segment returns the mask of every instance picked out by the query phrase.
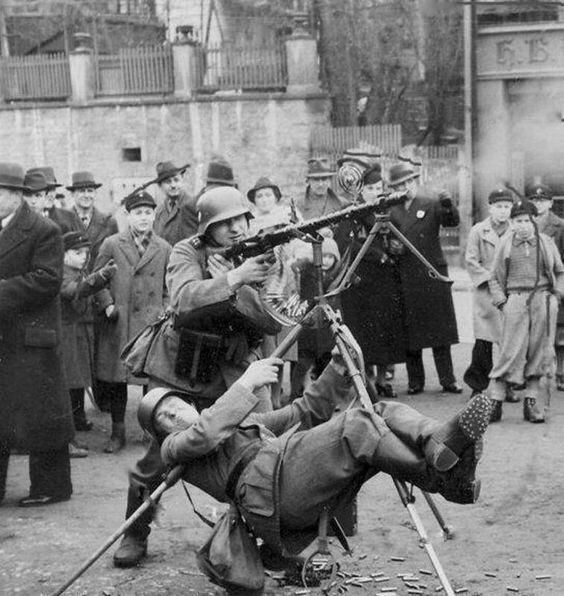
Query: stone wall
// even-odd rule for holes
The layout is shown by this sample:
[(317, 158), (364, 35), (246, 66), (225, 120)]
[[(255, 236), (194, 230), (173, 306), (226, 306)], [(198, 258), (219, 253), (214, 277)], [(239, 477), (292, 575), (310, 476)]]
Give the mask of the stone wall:
[[(156, 162), (171, 159), (178, 165), (190, 162), (192, 166), (188, 179), (189, 191), (196, 192), (202, 184), (210, 155), (219, 152), (232, 163), (241, 190), (245, 192), (259, 176), (270, 175), (279, 183), (285, 194), (292, 196), (303, 190), (307, 159), (309, 155), (310, 130), (313, 126), (327, 123), (329, 119), (329, 100), (322, 94), (275, 93), (192, 99), (147, 100), (91, 102), (85, 105), (50, 105), (18, 106), (14, 104), (0, 108), (0, 161), (15, 161), (27, 168), (40, 165), (52, 165), (60, 182), (69, 183), (72, 171), (87, 169), (104, 185), (100, 190), (100, 203), (105, 210), (114, 209), (124, 195), (134, 187), (154, 177)], [(140, 149), (141, 161), (125, 161), (123, 149)], [(157, 189), (153, 185), (149, 190), (158, 195)]]

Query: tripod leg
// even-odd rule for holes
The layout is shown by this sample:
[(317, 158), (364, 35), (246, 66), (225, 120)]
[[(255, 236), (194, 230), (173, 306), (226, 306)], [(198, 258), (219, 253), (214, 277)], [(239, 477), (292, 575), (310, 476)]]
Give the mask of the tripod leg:
[[(394, 484), (399, 494), (401, 500), (408, 512), (413, 522), (420, 537), (421, 543), (425, 549), (441, 583), (447, 596), (454, 596), (454, 592), (432, 545), (429, 541), (428, 536), (410, 495), (404, 482), (393, 479)], [(350, 376), (363, 406), (369, 410), (373, 409), (368, 392), (363, 380), (360, 372), (349, 352), (349, 350), (337, 323), (334, 320), (332, 324), (334, 330), (335, 340)], [(431, 498), (427, 499), (427, 495), (424, 494), (431, 509), (437, 518), (442, 528), (446, 527), (443, 519)]]
[(421, 491), (428, 505), (435, 517), (437, 521), (443, 532), (445, 540), (454, 538), (454, 533), (451, 529), (446, 523), (435, 502), (431, 495), (425, 491)]

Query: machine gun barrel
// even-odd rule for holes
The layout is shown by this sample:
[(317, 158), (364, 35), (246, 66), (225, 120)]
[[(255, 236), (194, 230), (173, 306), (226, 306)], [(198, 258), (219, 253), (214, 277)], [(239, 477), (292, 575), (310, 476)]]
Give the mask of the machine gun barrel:
[(333, 213), (294, 224), (290, 224), (274, 230), (258, 233), (220, 252), (227, 260), (236, 257), (247, 258), (263, 254), (274, 247), (326, 227), (345, 220), (358, 220), (372, 213), (379, 214), (384, 219), (382, 214), (390, 207), (405, 202), (406, 196), (386, 198), (390, 195), (382, 195), (385, 197), (380, 202), (372, 204), (367, 203), (351, 205)]

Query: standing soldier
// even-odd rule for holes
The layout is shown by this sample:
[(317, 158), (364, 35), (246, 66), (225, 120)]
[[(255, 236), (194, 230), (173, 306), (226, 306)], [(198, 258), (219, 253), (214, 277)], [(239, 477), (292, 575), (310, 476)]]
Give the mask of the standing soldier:
[(108, 289), (101, 290), (95, 297), (96, 306), (102, 317), (97, 330), (96, 370), (97, 388), (102, 403), (109, 404), (112, 421), (111, 438), (103, 450), (107, 453), (116, 453), (125, 446), (126, 438), (124, 421), (127, 402), (127, 384), (147, 385), (147, 379), (135, 377), (128, 372), (120, 358), (123, 347), (145, 327), (164, 313), (168, 299), (165, 282), (166, 268), (170, 254), (170, 245), (152, 232), (156, 203), (149, 193), (143, 191), (127, 197), (124, 205), (128, 215), (128, 230), (107, 238), (101, 246), (95, 265), (96, 271), (113, 261), (117, 268), (117, 274), (113, 276)]
[[(462, 389), (458, 386), (454, 374), (450, 346), (458, 342), (457, 325), (450, 286), (430, 278), (426, 269), (410, 250), (406, 250), (398, 259), (405, 313), (408, 344), (406, 366), (408, 374), (408, 393), (412, 395), (424, 391), (425, 375), (421, 349), (431, 347), (439, 379), (445, 393), (461, 393)], [(390, 211), (391, 221), (443, 276), (448, 274), (447, 265), (440, 243), (439, 232), (441, 226), (452, 227), (459, 225), (459, 214), (450, 197), (443, 192), (437, 201), (418, 192), (417, 173), (405, 163), (390, 167), (389, 186), (395, 191), (406, 194), (405, 204), (393, 207)]]
[[(511, 193), (505, 188), (493, 190), (488, 197), (489, 215), (486, 219), (474, 225), (469, 233), (465, 257), (466, 268), (471, 277), (473, 288), (473, 326), (475, 341), (472, 353), (472, 360), (464, 375), (464, 382), (472, 388), (473, 395), (484, 391), (488, 386), (490, 373), (493, 363), (492, 349), (494, 344), (500, 344), (502, 328), (502, 314), (493, 304), (488, 282), (490, 278), (490, 271), (496, 247), (510, 228), (509, 218), (513, 201)], [(515, 401), (514, 392), (510, 390), (506, 393), (506, 401)]]
[(189, 163), (177, 168), (170, 160), (156, 164), (157, 176), (153, 182), (157, 183), (164, 195), (164, 199), (157, 208), (155, 213), (154, 232), (173, 246), (179, 241), (192, 236), (197, 232), (198, 224), (195, 203), (195, 199), (188, 194), (185, 188), (185, 174), (190, 165)]
[[(532, 201), (536, 208), (538, 215), (535, 219), (539, 232), (543, 233), (553, 239), (559, 251), (561, 258), (564, 258), (564, 220), (556, 215), (551, 209), (553, 204), (553, 193), (551, 188), (542, 184), (532, 184), (527, 186), (525, 190), (526, 198)], [(556, 378), (558, 390), (564, 391), (564, 308), (560, 307), (558, 311), (557, 324), (555, 339), (556, 363)]]
[(68, 444), (74, 433), (70, 402), (64, 380), (60, 356), (61, 318), (59, 295), (63, 273), (63, 244), (60, 232), (54, 223), (32, 211), (22, 198), (24, 174), (20, 164), (0, 163), (0, 431), (0, 503), (4, 497), (10, 449), (15, 445), (29, 452), (30, 495), (19, 502), (22, 507), (37, 506), (68, 500), (72, 492)]
[[(264, 333), (276, 333), (280, 328), (266, 313), (254, 284), (265, 282), (270, 269), (269, 258), (263, 255), (248, 259), (238, 266), (223, 258), (218, 251), (242, 240), (249, 235), (249, 204), (239, 191), (231, 187), (219, 187), (206, 192), (198, 200), (197, 207), (199, 218), (198, 235), (180, 242), (173, 248), (167, 272), (171, 316), (162, 323), (152, 342), (143, 372), (149, 377), (149, 387), (161, 386), (181, 390), (203, 405), (209, 405), (224, 393), (243, 373), (249, 364), (261, 357), (260, 342)], [(157, 487), (165, 470), (158, 443), (152, 440), (146, 453), (130, 473), (126, 517), (130, 516), (143, 502), (144, 498)], [(119, 567), (133, 567), (146, 555), (147, 541), (154, 512), (153, 507), (139, 518), (127, 531), (118, 550), (114, 553), (114, 564)], [(272, 409), (268, 391), (264, 388), (257, 392), (258, 402), (254, 411), (267, 411)]]

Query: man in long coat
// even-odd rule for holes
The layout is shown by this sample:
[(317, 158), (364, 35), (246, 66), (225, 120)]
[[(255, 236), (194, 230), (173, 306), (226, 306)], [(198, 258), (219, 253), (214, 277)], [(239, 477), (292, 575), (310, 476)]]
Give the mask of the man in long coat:
[(144, 191), (126, 197), (125, 208), (128, 214), (128, 229), (105, 240), (100, 248), (95, 265), (95, 271), (113, 261), (118, 269), (108, 287), (95, 296), (96, 307), (102, 316), (97, 325), (97, 337), (95, 374), (102, 403), (109, 403), (112, 420), (112, 431), (110, 440), (103, 450), (108, 453), (115, 453), (125, 446), (125, 416), (128, 384), (146, 385), (147, 379), (132, 376), (119, 358), (124, 346), (144, 328), (162, 316), (167, 306), (168, 298), (165, 275), (171, 249), (167, 242), (153, 233), (152, 228), (156, 203), (148, 192)]
[(164, 199), (157, 208), (155, 213), (154, 232), (173, 246), (181, 240), (191, 237), (197, 232), (198, 222), (196, 208), (196, 199), (188, 194), (185, 188), (185, 174), (190, 164), (186, 164), (180, 167), (175, 166), (171, 161), (157, 163), (156, 170), (158, 175), (153, 182), (157, 184), (164, 195)]
[[(399, 259), (399, 265), (408, 339), (408, 345), (406, 365), (408, 374), (408, 394), (416, 394), (424, 391), (425, 377), (422, 356), (422, 348), (432, 348), (438, 376), (444, 392), (459, 393), (463, 390), (457, 385), (453, 370), (450, 345), (458, 342), (458, 334), (451, 289), (449, 285), (431, 278), (426, 268), (408, 249)], [(391, 221), (442, 275), (447, 275), (447, 265), (440, 243), (439, 232), (441, 226), (452, 227), (459, 225), (459, 214), (450, 197), (443, 196), (437, 200), (422, 195), (418, 190), (417, 179), (420, 175), (405, 163), (392, 166), (389, 173), (389, 185), (394, 191), (406, 193), (406, 204), (393, 207), (390, 212)]]
[[(464, 380), (476, 394), (488, 388), (489, 374), (493, 365), (492, 346), (500, 343), (502, 330), (502, 314), (493, 304), (488, 282), (491, 275), (490, 271), (496, 247), (510, 228), (509, 218), (513, 200), (511, 193), (505, 188), (493, 190), (488, 197), (489, 215), (486, 219), (474, 225), (470, 231), (467, 242), (465, 257), (466, 268), (471, 278), (473, 289), (473, 327), (475, 342), (472, 353), (472, 360), (464, 375)], [(514, 400), (512, 391), (508, 391), (505, 399)]]
[(11, 446), (16, 445), (29, 452), (30, 495), (19, 502), (21, 506), (44, 505), (69, 499), (72, 491), (68, 445), (74, 434), (70, 404), (60, 360), (61, 322), (59, 295), (63, 270), (63, 246), (60, 231), (54, 223), (32, 211), (22, 198), (24, 171), (18, 164), (0, 163), (0, 289), (0, 501), (4, 498), (7, 469)]

